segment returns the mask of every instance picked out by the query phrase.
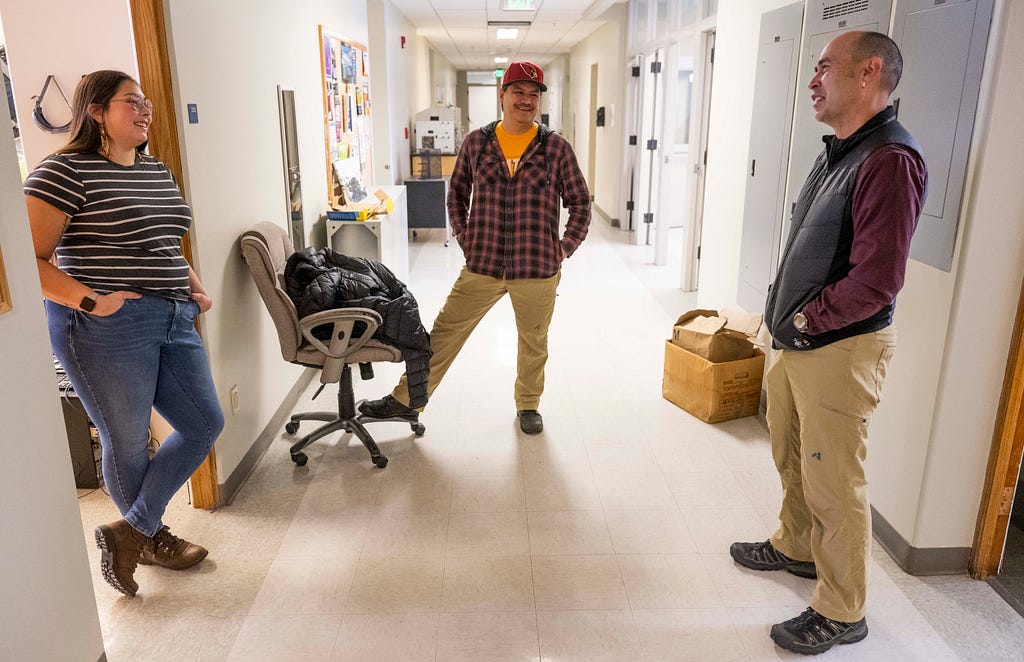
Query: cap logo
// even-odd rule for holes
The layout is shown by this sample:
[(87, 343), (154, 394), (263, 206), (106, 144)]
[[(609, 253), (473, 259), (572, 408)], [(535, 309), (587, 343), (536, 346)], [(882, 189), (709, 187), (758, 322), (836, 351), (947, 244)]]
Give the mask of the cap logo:
[(538, 73), (535, 67), (526, 64), (520, 63), (522, 69), (530, 78), (534, 80), (538, 78)]

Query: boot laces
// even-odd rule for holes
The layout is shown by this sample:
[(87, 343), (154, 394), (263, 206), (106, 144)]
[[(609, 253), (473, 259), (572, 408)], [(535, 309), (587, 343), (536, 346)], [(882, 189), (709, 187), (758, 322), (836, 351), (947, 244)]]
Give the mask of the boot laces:
[(161, 547), (172, 552), (178, 549), (184, 541), (170, 532), (168, 527), (165, 524), (153, 537), (153, 541), (157, 547)]

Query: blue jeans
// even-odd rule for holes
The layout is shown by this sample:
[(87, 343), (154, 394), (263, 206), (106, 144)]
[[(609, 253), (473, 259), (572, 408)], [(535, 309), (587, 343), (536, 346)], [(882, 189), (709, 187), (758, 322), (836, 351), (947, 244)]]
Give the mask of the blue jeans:
[[(162, 517), (171, 498), (204, 460), (225, 423), (213, 382), (206, 351), (193, 323), (200, 310), (194, 301), (181, 302), (154, 296), (126, 300), (122, 308), (109, 317), (93, 316), (49, 301), (45, 301), (51, 343), (92, 423), (97, 427), (102, 448), (103, 477), (110, 494), (125, 520), (135, 529), (150, 537), (162, 527)], [(150, 414), (153, 407), (174, 429), (150, 460), (148, 445)]]

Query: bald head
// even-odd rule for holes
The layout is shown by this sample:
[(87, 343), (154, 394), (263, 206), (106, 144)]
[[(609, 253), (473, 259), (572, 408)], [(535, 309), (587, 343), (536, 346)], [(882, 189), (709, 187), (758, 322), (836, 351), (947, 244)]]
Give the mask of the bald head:
[(894, 41), (883, 33), (860, 31), (850, 33), (850, 52), (855, 62), (861, 62), (873, 57), (878, 57), (883, 62), (879, 81), (882, 88), (890, 94), (895, 90), (901, 78), (903, 67), (903, 59), (898, 47)]

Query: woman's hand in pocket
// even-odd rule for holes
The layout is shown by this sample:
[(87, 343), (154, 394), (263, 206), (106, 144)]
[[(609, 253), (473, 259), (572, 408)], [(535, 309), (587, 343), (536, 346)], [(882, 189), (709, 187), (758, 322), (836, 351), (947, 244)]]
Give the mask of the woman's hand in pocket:
[(104, 317), (112, 315), (119, 311), (123, 306), (125, 301), (129, 299), (138, 299), (143, 296), (138, 293), (130, 291), (116, 291), (108, 294), (101, 295), (96, 298), (96, 304), (94, 309), (91, 314), (97, 316)]

